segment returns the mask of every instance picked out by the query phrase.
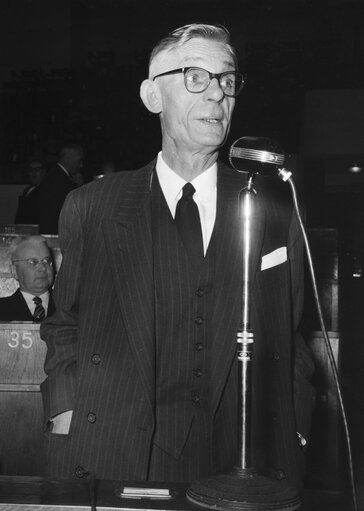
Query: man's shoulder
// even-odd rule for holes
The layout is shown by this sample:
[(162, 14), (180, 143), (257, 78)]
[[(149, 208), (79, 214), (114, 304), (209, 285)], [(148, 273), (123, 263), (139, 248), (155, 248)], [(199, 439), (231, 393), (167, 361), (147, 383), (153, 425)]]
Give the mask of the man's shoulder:
[(30, 312), (26, 302), (19, 288), (13, 294), (7, 297), (0, 298), (0, 321), (32, 321), (32, 316)]
[(99, 196), (103, 197), (111, 195), (117, 195), (122, 191), (127, 192), (136, 188), (148, 188), (151, 174), (155, 166), (155, 162), (154, 160), (147, 165), (137, 170), (123, 170), (107, 176), (105, 176), (82, 186), (71, 192), (71, 195), (75, 198), (86, 198), (90, 197), (95, 198)]
[(21, 301), (22, 297), (22, 296), (19, 289), (17, 289), (13, 294), (8, 296), (2, 297), (0, 299), (0, 309), (7, 308)]
[(48, 170), (39, 186), (40, 193), (49, 188), (57, 189), (61, 186), (69, 187), (72, 182), (69, 176), (67, 176), (65, 172), (60, 168), (58, 164), (52, 164)]

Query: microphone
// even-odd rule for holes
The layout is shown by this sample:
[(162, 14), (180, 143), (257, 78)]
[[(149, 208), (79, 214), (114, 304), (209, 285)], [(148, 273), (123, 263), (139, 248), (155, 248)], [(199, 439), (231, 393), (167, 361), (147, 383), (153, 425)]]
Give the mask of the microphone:
[(239, 172), (247, 172), (255, 174), (260, 174), (266, 176), (279, 175), (285, 181), (289, 179), (292, 173), (284, 169), (283, 166), (285, 159), (285, 155), (279, 143), (274, 139), (263, 137), (252, 137), (246, 136), (238, 139), (231, 145), (229, 152), (229, 160), (232, 167)]

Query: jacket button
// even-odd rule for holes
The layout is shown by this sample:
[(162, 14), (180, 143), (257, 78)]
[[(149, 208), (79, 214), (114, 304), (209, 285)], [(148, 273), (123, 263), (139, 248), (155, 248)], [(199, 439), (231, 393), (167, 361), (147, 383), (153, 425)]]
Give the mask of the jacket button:
[(75, 470), (75, 473), (76, 477), (81, 478), (85, 477), (86, 473), (85, 469), (81, 466), (77, 466)]
[(285, 479), (286, 476), (285, 475), (284, 471), (280, 469), (276, 469), (278, 470), (275, 470), (274, 475), (277, 480), (281, 480)]
[(273, 352), (273, 358), (275, 361), (279, 361), (280, 357), (280, 356), (279, 352)]
[(203, 295), (207, 292), (204, 290), (205, 289), (201, 287), (196, 290), (196, 295), (199, 297), (205, 296)]
[(195, 375), (198, 379), (199, 378), (203, 375), (203, 371), (201, 369), (197, 368), (193, 371), (194, 377)]
[(201, 316), (197, 316), (194, 321), (196, 321), (194, 322), (198, 325), (201, 325), (204, 321), (204, 320)]
[(90, 412), (89, 414), (88, 412), (87, 419), (89, 423), (95, 423), (96, 421), (96, 415), (94, 413)]
[(101, 356), (99, 354), (96, 354), (92, 355), (92, 356), (91, 360), (94, 365), (99, 365), (101, 361)]
[(200, 396), (198, 394), (194, 393), (191, 395), (191, 399), (194, 404), (199, 404), (201, 400)]
[(204, 345), (200, 342), (197, 342), (195, 345), (195, 349), (196, 351), (200, 351), (204, 349)]

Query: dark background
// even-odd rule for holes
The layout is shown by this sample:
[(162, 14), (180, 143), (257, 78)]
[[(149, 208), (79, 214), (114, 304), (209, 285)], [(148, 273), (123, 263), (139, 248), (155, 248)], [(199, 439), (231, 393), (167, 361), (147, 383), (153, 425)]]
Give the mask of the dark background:
[(56, 160), (60, 144), (66, 139), (77, 139), (85, 146), (86, 154), (84, 174), (90, 180), (103, 159), (115, 159), (120, 169), (135, 168), (147, 162), (160, 148), (159, 120), (147, 112), (139, 97), (139, 83), (146, 77), (149, 53), (154, 44), (170, 30), (184, 24), (199, 21), (224, 24), (229, 28), (241, 59), (241, 68), (247, 75), (246, 87), (238, 100), (229, 143), (242, 135), (272, 136), (279, 139), (287, 153), (298, 153), (300, 149), (304, 100), (307, 91), (322, 89), (349, 89), (363, 87), (364, 78), (363, 53), (363, 2), (358, 0), (147, 0), (2, 0), (0, 4), (0, 77), (1, 85), (0, 150), (0, 180), (6, 183), (24, 182), (24, 167), (32, 156), (48, 162)]
[[(364, 164), (364, 0), (130, 0), (0, 0), (0, 184), (25, 183), (25, 169), (30, 158), (39, 158), (47, 164), (56, 161), (61, 142), (71, 139), (79, 141), (85, 148), (84, 178), (87, 182), (99, 173), (101, 161), (115, 159), (118, 170), (138, 168), (148, 162), (160, 149), (159, 119), (147, 112), (139, 97), (139, 85), (147, 75), (149, 53), (154, 44), (169, 31), (184, 24), (194, 22), (219, 23), (228, 27), (241, 59), (240, 68), (247, 76), (246, 86), (237, 101), (229, 140), (221, 154), (226, 161), (228, 146), (237, 138), (247, 135), (273, 137), (280, 142), (290, 159), (305, 208), (307, 226), (312, 231), (318, 229), (313, 240), (314, 256), (326, 302), (328, 329), (336, 332), (340, 341), (339, 364), (352, 437), (358, 491), (364, 496), (364, 370), (364, 290), (362, 273), (364, 241), (364, 173), (352, 174), (347, 170), (352, 163)], [(332, 436), (332, 425), (321, 422), (321, 436), (340, 464), (343, 480), (347, 479), (347, 460), (342, 435)], [(308, 285), (306, 304), (307, 330), (319, 330), (311, 292)]]

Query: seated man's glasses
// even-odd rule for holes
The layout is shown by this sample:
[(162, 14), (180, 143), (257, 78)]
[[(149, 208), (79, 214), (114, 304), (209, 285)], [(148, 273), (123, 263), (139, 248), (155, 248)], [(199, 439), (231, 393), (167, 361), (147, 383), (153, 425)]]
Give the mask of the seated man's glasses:
[(12, 261), (13, 263), (18, 262), (24, 262), (30, 267), (34, 267), (34, 268), (40, 265), (48, 266), (52, 266), (53, 265), (53, 261), (51, 257), (46, 257), (42, 259), (31, 258), (25, 259), (16, 259)]
[(186, 67), (168, 71), (157, 75), (152, 79), (154, 80), (159, 77), (179, 73), (184, 73), (184, 83), (187, 90), (192, 93), (199, 93), (205, 91), (213, 78), (217, 79), (224, 94), (229, 97), (236, 97), (242, 89), (244, 84), (244, 78), (241, 72), (233, 71), (228, 71), (221, 73), (214, 74), (200, 67)]

